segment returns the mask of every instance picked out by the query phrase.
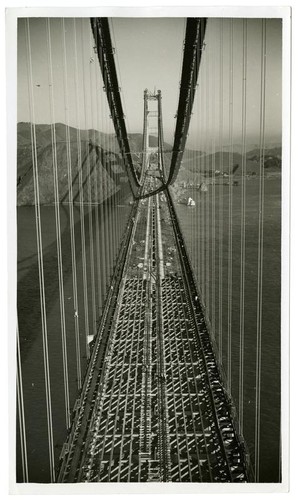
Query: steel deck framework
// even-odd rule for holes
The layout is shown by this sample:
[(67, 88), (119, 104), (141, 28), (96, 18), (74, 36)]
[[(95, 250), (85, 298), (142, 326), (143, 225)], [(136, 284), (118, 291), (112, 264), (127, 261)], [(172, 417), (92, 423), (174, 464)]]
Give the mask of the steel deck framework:
[[(126, 256), (115, 307), (109, 322), (102, 325), (101, 339), (105, 338), (106, 350), (99, 355), (98, 341), (94, 348), (98, 353), (93, 358), (94, 369), (89, 376), (93, 391), (83, 393), (68, 441), (64, 448), (59, 476), (61, 482), (235, 482), (248, 481), (244, 448), (237, 435), (231, 414), (231, 406), (223, 387), (202, 312), (189, 284), (182, 244), (179, 240), (169, 193), (163, 198), (159, 195), (137, 202), (130, 243)], [(155, 182), (148, 177), (148, 184)]]

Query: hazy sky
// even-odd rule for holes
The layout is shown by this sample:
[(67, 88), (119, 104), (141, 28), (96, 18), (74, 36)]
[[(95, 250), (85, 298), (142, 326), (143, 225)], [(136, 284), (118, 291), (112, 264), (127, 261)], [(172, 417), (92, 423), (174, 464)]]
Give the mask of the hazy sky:
[[(92, 127), (109, 132), (113, 131), (105, 96), (97, 57), (93, 49), (94, 44), (88, 19), (53, 19), (37, 18), (30, 19), (29, 28), (30, 47), (26, 33), (26, 20), (19, 19), (18, 42), (18, 121), (29, 121), (33, 118), (36, 123), (64, 122), (68, 120), (71, 125), (86, 128)], [(128, 133), (142, 132), (143, 114), (143, 92), (146, 87), (150, 90), (158, 89), (162, 91), (163, 116), (165, 140), (172, 142), (178, 99), (186, 19), (176, 18), (113, 18), (110, 23), (122, 100), (126, 116)], [(189, 137), (189, 147), (200, 147), (211, 133), (219, 135), (220, 112), (223, 116), (223, 141), (227, 144), (228, 136), (230, 50), (230, 37), (231, 23), (229, 19), (209, 19), (205, 39), (206, 47), (203, 53), (200, 76)], [(269, 140), (278, 140), (281, 132), (281, 20), (269, 18), (266, 22), (266, 133)], [(261, 20), (247, 19), (247, 137), (252, 143), (257, 141), (259, 127), (260, 99)], [(243, 19), (233, 19), (233, 131), (235, 143), (241, 138), (242, 106), (243, 28)], [(29, 109), (29, 91), (33, 91), (34, 113)], [(223, 95), (223, 102), (221, 111), (219, 95)], [(32, 65), (32, 80), (30, 80), (30, 58)], [(220, 35), (222, 29), (222, 45)]]

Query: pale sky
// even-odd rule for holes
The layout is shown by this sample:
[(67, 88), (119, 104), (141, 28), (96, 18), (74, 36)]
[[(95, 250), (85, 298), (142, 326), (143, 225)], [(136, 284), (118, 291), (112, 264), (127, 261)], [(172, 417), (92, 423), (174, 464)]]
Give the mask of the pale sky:
[[(49, 25), (45, 18), (30, 18), (30, 52), (26, 36), (25, 19), (19, 19), (18, 52), (18, 121), (29, 121), (34, 118), (36, 123), (65, 122), (69, 120), (70, 125), (86, 128), (96, 128), (105, 132), (113, 132), (97, 58), (93, 50), (94, 43), (88, 19), (71, 19), (51, 18)], [(172, 142), (175, 125), (174, 117), (177, 109), (186, 20), (178, 18), (112, 18), (110, 22), (119, 82), (128, 133), (143, 132), (143, 93), (145, 88), (162, 90), (163, 119), (165, 141)], [(229, 19), (212, 19), (208, 20), (199, 81), (188, 142), (189, 147), (201, 148), (198, 137), (204, 142), (212, 134), (218, 135), (220, 111), (220, 31), (222, 22), (223, 36), (222, 52), (223, 118), (223, 141), (227, 144), (228, 132), (230, 47), (230, 34), (231, 24)], [(278, 140), (281, 132), (281, 20), (269, 18), (266, 22), (267, 37), (266, 64), (266, 134), (269, 140)], [(258, 136), (260, 104), (261, 20), (247, 19), (247, 137), (254, 143)], [(241, 136), (242, 98), (243, 19), (233, 19), (233, 125), (234, 141), (238, 143)], [(29, 80), (30, 56), (32, 63), (32, 87), (34, 99), (34, 117), (29, 108)], [(207, 80), (207, 67), (210, 75)]]

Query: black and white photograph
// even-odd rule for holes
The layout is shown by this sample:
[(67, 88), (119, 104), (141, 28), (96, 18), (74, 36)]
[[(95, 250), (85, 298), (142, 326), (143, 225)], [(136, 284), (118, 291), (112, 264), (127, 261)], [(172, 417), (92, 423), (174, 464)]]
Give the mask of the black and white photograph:
[(149, 9), (117, 12), (99, 8), (79, 12), (39, 9), (38, 15), (27, 10), (15, 15), (16, 75), (15, 171), (14, 178), (16, 221), (16, 330), (14, 370), (10, 390), (15, 398), (13, 479), (17, 489), (21, 487), (91, 483), (99, 485), (165, 483), (180, 492), (200, 492), (204, 482), (219, 493), (224, 485), (236, 483), (238, 488), (262, 485), (274, 491), (287, 482), (287, 422), (284, 353), (289, 338), (282, 307), (288, 294), (283, 292), (286, 224), (289, 183), (288, 126), (284, 116), (285, 69), (289, 42), (290, 9), (165, 9), (165, 15)]

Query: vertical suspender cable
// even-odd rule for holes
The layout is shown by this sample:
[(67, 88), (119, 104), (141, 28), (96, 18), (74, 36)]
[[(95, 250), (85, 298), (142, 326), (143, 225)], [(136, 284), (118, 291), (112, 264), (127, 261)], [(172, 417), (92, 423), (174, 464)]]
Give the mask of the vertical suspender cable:
[[(100, 228), (100, 264), (99, 279), (101, 283), (101, 305), (102, 307), (105, 296), (106, 288), (106, 272), (105, 249), (105, 239), (104, 235), (105, 219), (104, 215), (105, 213), (105, 204), (104, 197), (105, 181), (103, 161), (103, 151), (102, 147), (103, 135), (99, 135), (103, 130), (103, 112), (104, 114), (102, 80), (98, 81), (98, 76), (96, 82), (96, 86), (97, 90), (96, 95), (100, 95), (97, 106), (98, 108), (98, 135), (99, 141), (98, 153), (97, 184), (99, 200), (98, 208), (99, 212)], [(98, 33), (96, 30), (95, 37), (95, 45), (94, 50), (97, 51), (98, 43), (97, 39)], [(97, 71), (95, 75), (99, 75)]]
[[(193, 235), (193, 262), (196, 263), (197, 259), (196, 254), (197, 254), (198, 232), (197, 234), (198, 226), (198, 221), (200, 212), (199, 195), (197, 188), (199, 181), (199, 177), (197, 167), (197, 155), (193, 154), (193, 169), (194, 177), (193, 181), (194, 193), (193, 199), (195, 200), (194, 217), (193, 232), (192, 237)], [(192, 124), (193, 128), (194, 126), (194, 122), (195, 120), (193, 116), (190, 123)]]
[(88, 344), (89, 326), (88, 297), (87, 290), (87, 276), (86, 253), (84, 210), (84, 201), (83, 180), (82, 171), (83, 165), (82, 161), (81, 138), (79, 111), (79, 105), (80, 99), (78, 75), (79, 75), (78, 68), (78, 50), (77, 37), (76, 20), (74, 17), (74, 33), (75, 75), (76, 97), (76, 110), (77, 132), (78, 158), (78, 168), (79, 190), (79, 201), (80, 219), (81, 235), (82, 257), (83, 281), (84, 306), (85, 330), (85, 346), (87, 359), (89, 356), (89, 348)]
[[(203, 232), (204, 250), (204, 303), (206, 308), (207, 308), (208, 270), (207, 268), (208, 254), (207, 225), (208, 225), (207, 212), (207, 198), (205, 189), (207, 185), (207, 174), (208, 152), (208, 146), (207, 135), (208, 131), (207, 124), (208, 120), (207, 101), (207, 90), (208, 86), (207, 77), (207, 54), (205, 50), (204, 55), (205, 53), (203, 80), (204, 83), (203, 88), (203, 101), (202, 106), (204, 129), (204, 138), (203, 149), (204, 153), (203, 168), (203, 174), (201, 186), (203, 210), (203, 220), (204, 228)], [(202, 52), (204, 49), (202, 45)]]
[(112, 238), (112, 253), (113, 257), (112, 262), (112, 266), (111, 275), (114, 271), (116, 246), (116, 212), (115, 208), (116, 192), (117, 188), (116, 179), (114, 172), (113, 166), (116, 153), (117, 142), (114, 133), (113, 127), (112, 126), (111, 135), (111, 142), (113, 155), (112, 153), (111, 157), (110, 166), (110, 170), (113, 182), (113, 192), (111, 193), (112, 217), (111, 222), (112, 226), (111, 230)]
[(244, 341), (245, 319), (245, 243), (245, 239), (246, 233), (245, 229), (246, 215), (246, 104), (247, 86), (246, 82), (247, 76), (247, 20), (243, 19), (243, 57), (242, 80), (242, 147), (241, 172), (242, 178), (241, 201), (241, 248), (240, 252), (241, 256), (240, 263), (241, 263), (240, 280), (240, 322), (239, 329), (240, 333), (239, 346), (239, 422), (240, 430), (242, 433), (243, 427), (243, 395), (244, 373)]
[(260, 436), (261, 414), (261, 378), (262, 360), (261, 356), (262, 342), (262, 312), (263, 290), (263, 254), (264, 210), (264, 165), (265, 143), (265, 101), (266, 79), (266, 19), (262, 19), (261, 40), (261, 85), (260, 108), (260, 160), (259, 183), (259, 209), (258, 232), (258, 281), (257, 304), (257, 328), (256, 351), (256, 389), (255, 412), (255, 474), (256, 482), (259, 482), (260, 476)]
[(46, 21), (47, 29), (47, 43), (48, 57), (49, 79), (51, 124), (52, 157), (54, 188), (55, 212), (55, 222), (58, 266), (59, 297), (60, 311), (61, 334), (62, 348), (63, 372), (65, 411), (66, 427), (70, 428), (70, 412), (69, 391), (68, 368), (68, 360), (66, 336), (65, 305), (63, 275), (63, 261), (62, 256), (61, 233), (60, 206), (59, 205), (60, 201), (59, 196), (59, 187), (57, 159), (57, 150), (55, 126), (54, 101), (54, 86), (53, 71), (52, 56), (51, 35), (50, 20), (48, 17)]
[(231, 373), (232, 357), (232, 308), (233, 304), (232, 300), (233, 278), (233, 201), (233, 20), (232, 17), (229, 21), (230, 28), (229, 33), (230, 37), (229, 38), (229, 208), (228, 240), (228, 326), (228, 332), (227, 339), (228, 343), (227, 350), (227, 388), (229, 393), (231, 394), (232, 375)]
[[(194, 250), (192, 259), (194, 270), (195, 268), (195, 275), (198, 276), (197, 268), (198, 250), (198, 230), (199, 208), (199, 198), (197, 195), (195, 214), (194, 229), (193, 240), (194, 238), (193, 244)], [(195, 182), (198, 183), (198, 171), (197, 167), (198, 163), (198, 159), (196, 154), (194, 154), (194, 164)], [(197, 115), (197, 110), (196, 110), (192, 119), (192, 125), (195, 130), (197, 125), (196, 121)], [(194, 145), (191, 149), (196, 150), (197, 149), (196, 145)], [(194, 108), (192, 109), (195, 109), (195, 105), (194, 103)], [(197, 64), (197, 62), (194, 63)]]
[[(110, 167), (112, 175), (114, 187), (114, 191), (111, 198), (112, 204), (112, 236), (113, 234), (112, 244), (113, 260), (112, 273), (114, 272), (116, 253), (116, 241), (117, 237), (116, 232), (116, 210), (115, 206), (116, 204), (117, 182), (117, 178), (115, 172), (113, 168), (114, 162), (116, 157), (117, 143), (116, 137), (114, 133), (113, 126), (112, 128), (111, 137), (113, 148), (113, 153)], [(120, 94), (120, 89), (118, 86), (118, 90)], [(114, 43), (115, 45), (115, 38)], [(118, 71), (119, 73), (119, 66)]]
[[(200, 282), (200, 289), (201, 295), (203, 298), (203, 288), (202, 275), (203, 257), (202, 259), (203, 251), (203, 240), (202, 236), (203, 230), (202, 209), (201, 202), (201, 192), (199, 192), (199, 212), (198, 216), (199, 226), (199, 232), (198, 236), (199, 240), (199, 262), (198, 271)], [(202, 153), (202, 126), (203, 126), (201, 109), (202, 95), (202, 91), (203, 87), (202, 84), (202, 80), (200, 80), (200, 84), (198, 96), (200, 99), (198, 97), (198, 113), (199, 115), (198, 120), (200, 133), (199, 140), (199, 149)], [(199, 178), (201, 183), (202, 171), (202, 155), (201, 153), (198, 160), (199, 164)]]
[(278, 482), (282, 482), (282, 439), (281, 430), (280, 428), (279, 439), (279, 456), (278, 473)]
[[(197, 223), (197, 237), (198, 241), (197, 248), (197, 259), (196, 263), (198, 280), (198, 284), (201, 295), (202, 293), (201, 270), (201, 213), (200, 196), (200, 192), (198, 196)], [(197, 121), (196, 125), (199, 132), (201, 129), (201, 120), (200, 105), (201, 83), (199, 79), (198, 87), (196, 110), (197, 117)], [(197, 158), (198, 172), (198, 181), (200, 181), (201, 175), (201, 154), (198, 154)], [(201, 151), (201, 134), (197, 134), (197, 141), (196, 148), (198, 152)], [(201, 76), (199, 73), (199, 78)]]
[[(198, 284), (201, 296), (202, 294), (202, 287), (201, 264), (202, 259), (201, 250), (201, 232), (202, 228), (201, 223), (201, 209), (200, 192), (198, 192), (197, 201), (198, 206), (196, 210), (197, 214), (197, 221), (196, 225), (197, 233), (197, 255), (196, 264), (198, 280)], [(196, 143), (196, 150), (199, 151), (201, 150), (201, 140), (202, 135), (201, 130), (201, 125), (202, 119), (200, 106), (201, 96), (201, 83), (198, 79), (198, 88), (196, 100), (196, 114), (197, 116), (196, 125), (198, 132), (196, 135), (197, 138)], [(197, 182), (200, 183), (201, 175), (201, 158), (198, 153), (195, 159), (195, 163), (197, 167)]]
[[(204, 301), (204, 293), (203, 272), (203, 268), (204, 264), (203, 259), (204, 249), (203, 238), (204, 222), (203, 218), (202, 199), (201, 190), (199, 193), (199, 219), (200, 223), (199, 232), (199, 263), (200, 289), (202, 298)], [(199, 150), (203, 153), (203, 138), (202, 140), (203, 132), (202, 134), (204, 124), (203, 123), (203, 115), (202, 111), (203, 107), (203, 75), (201, 70), (200, 74), (200, 81), (198, 105), (199, 123), (200, 136), (199, 137)], [(202, 178), (203, 162), (203, 155), (204, 154), (200, 154), (199, 161), (200, 170), (199, 171), (200, 176), (199, 180), (201, 185)], [(197, 54), (197, 58), (200, 57), (201, 54)]]
[[(200, 256), (200, 197), (198, 194), (197, 201), (196, 215), (195, 234), (196, 241), (195, 262), (195, 268), (199, 290), (201, 288), (199, 260)], [(200, 176), (200, 172), (199, 168), (200, 162), (199, 154), (198, 153), (200, 148), (199, 145), (200, 144), (199, 140), (199, 136), (196, 132), (195, 136), (196, 138), (195, 148), (194, 146), (195, 152), (195, 163), (197, 175), (197, 182), (199, 182)], [(200, 116), (199, 107), (199, 92), (197, 91), (196, 97), (195, 120), (194, 126), (195, 130), (199, 130), (199, 120)], [(199, 63), (196, 57), (196, 65)], [(197, 71), (197, 68), (194, 69)], [(199, 83), (196, 84), (199, 86)]]
[(105, 198), (107, 178), (105, 172), (104, 157), (104, 153), (103, 149), (104, 145), (104, 124), (105, 126), (104, 117), (104, 104), (103, 95), (101, 91), (100, 98), (100, 116), (101, 122), (102, 140), (100, 150), (100, 175), (99, 179), (101, 188), (100, 192), (101, 194), (100, 219), (101, 223), (101, 251), (102, 255), (101, 258), (102, 268), (101, 266), (102, 274), (102, 279), (103, 283), (102, 292), (102, 301), (104, 301), (106, 293), (107, 283), (107, 254), (106, 247), (107, 243), (106, 238), (106, 202)]
[(210, 152), (209, 148), (210, 144), (209, 135), (209, 118), (210, 102), (209, 91), (210, 79), (209, 56), (209, 52), (208, 48), (205, 52), (206, 58), (206, 103), (205, 107), (206, 119), (206, 159), (205, 172), (206, 170), (205, 179), (206, 184), (205, 203), (206, 207), (205, 211), (206, 215), (206, 297), (205, 301), (207, 313), (209, 317), (210, 311), (210, 218), (209, 195), (209, 183), (210, 161)]
[[(99, 296), (99, 284), (98, 280), (96, 281), (99, 260), (99, 245), (98, 222), (98, 212), (97, 208), (98, 204), (97, 187), (97, 163), (96, 146), (97, 108), (97, 103), (94, 102), (94, 87), (95, 89), (95, 99), (97, 99), (97, 92), (96, 81), (95, 64), (91, 57), (94, 38), (93, 38), (91, 30), (89, 28), (89, 53), (90, 57), (89, 64), (90, 97), (92, 133), (92, 147), (90, 153), (92, 168), (92, 192), (93, 194), (92, 209), (94, 217), (95, 233), (95, 242), (93, 241), (93, 256), (95, 251), (94, 264), (94, 283), (96, 282), (95, 289), (95, 317), (97, 321), (97, 316)], [(96, 322), (94, 328), (94, 334), (96, 330)], [(94, 229), (92, 235), (94, 236)]]
[[(106, 226), (107, 242), (108, 246), (107, 250), (109, 258), (108, 275), (108, 286), (110, 286), (111, 278), (111, 270), (113, 261), (112, 250), (111, 252), (112, 245), (111, 243), (112, 239), (111, 222), (112, 218), (111, 201), (111, 195), (113, 187), (113, 180), (111, 176), (110, 165), (110, 160), (111, 154), (110, 156), (111, 146), (111, 125), (112, 115), (110, 114), (107, 118), (107, 142), (106, 165), (106, 169), (108, 176), (109, 181), (107, 193), (107, 211)], [(111, 112), (109, 106), (109, 112)]]
[(79, 322), (78, 315), (79, 311), (78, 300), (77, 279), (76, 258), (76, 252), (74, 224), (73, 187), (72, 170), (70, 141), (69, 118), (68, 84), (67, 60), (66, 47), (66, 41), (65, 34), (66, 30), (64, 17), (62, 20), (63, 42), (63, 78), (65, 102), (66, 141), (67, 168), (68, 182), (69, 212), (70, 216), (70, 229), (71, 249), (72, 271), (73, 304), (75, 313), (74, 317), (76, 356), (76, 364), (78, 389), (80, 390), (82, 385), (81, 364)]
[(120, 206), (121, 202), (121, 194), (122, 196), (121, 187), (121, 183), (120, 168), (122, 164), (122, 160), (118, 154), (118, 161), (119, 165), (118, 174), (118, 186), (116, 203), (117, 217), (117, 254), (120, 249), (120, 240), (122, 232), (121, 227), (121, 220), (120, 216), (121, 212)]
[(219, 360), (222, 361), (222, 334), (223, 298), (222, 292), (223, 286), (223, 150), (222, 152), (223, 146), (223, 19), (220, 19), (220, 30), (219, 41), (220, 45), (219, 50), (220, 65), (219, 70), (219, 156), (220, 164), (219, 171), (220, 169), (219, 198), (219, 226), (218, 230), (219, 244), (218, 263), (219, 267), (218, 294), (218, 332)]
[[(105, 179), (103, 192), (104, 194), (103, 215), (104, 223), (104, 239), (105, 247), (104, 251), (106, 287), (105, 294), (106, 294), (109, 283), (110, 262), (109, 241), (108, 221), (109, 213), (108, 199), (110, 178), (107, 171), (107, 161), (108, 141), (109, 119), (109, 108), (107, 107), (107, 112), (104, 116), (103, 125), (105, 141), (103, 145), (102, 154), (102, 160), (103, 170), (105, 173)], [(100, 45), (100, 50), (99, 57), (102, 63), (104, 56), (103, 51), (103, 47)], [(107, 75), (105, 72), (103, 84), (105, 90), (107, 87)]]
[(205, 120), (205, 101), (204, 103), (205, 95), (205, 83), (204, 78), (205, 74), (202, 70), (206, 67), (202, 65), (201, 68), (201, 107), (200, 113), (201, 115), (201, 149), (203, 153), (201, 160), (200, 197), (201, 221), (201, 251), (202, 255), (201, 268), (201, 281), (203, 300), (205, 305), (206, 294), (205, 296), (206, 289), (205, 284), (205, 265), (206, 267), (205, 252), (206, 248), (205, 247), (205, 211), (204, 194), (202, 188), (204, 177), (205, 155), (205, 137), (206, 133)]
[[(195, 239), (194, 235), (195, 231), (195, 225), (196, 213), (197, 207), (195, 210), (194, 206), (191, 210), (191, 245), (190, 245), (192, 260), (194, 255), (195, 250), (194, 247)], [(192, 194), (192, 199), (194, 199), (195, 187), (195, 177), (196, 179), (195, 170), (195, 160), (194, 156), (192, 156), (191, 173)], [(192, 95), (194, 92), (194, 90), (191, 86), (190, 93), (192, 99)], [(192, 114), (190, 110), (188, 111), (190, 115)]]
[[(113, 219), (114, 215), (113, 210), (113, 199), (114, 181), (112, 173), (112, 166), (111, 159), (113, 155), (114, 147), (114, 132), (112, 123), (112, 119), (110, 119), (108, 124), (109, 128), (109, 133), (108, 138), (109, 146), (108, 165), (110, 180), (110, 188), (108, 200), (109, 206), (109, 222), (108, 226), (109, 242), (110, 263), (109, 274), (109, 285), (111, 280), (113, 265), (114, 255), (113, 247), (114, 235), (114, 228)], [(112, 112), (111, 115), (112, 118)]]
[[(110, 259), (108, 273), (108, 283), (110, 286), (113, 261), (113, 227), (112, 220), (113, 222), (112, 202), (112, 198), (113, 184), (114, 184), (111, 172), (111, 153), (113, 149), (112, 146), (111, 125), (112, 117), (112, 111), (111, 111), (110, 118), (108, 121), (108, 148), (107, 163), (109, 179), (110, 188), (108, 192), (108, 196), (107, 200), (108, 204), (108, 220), (107, 218), (108, 224), (107, 228), (108, 238), (108, 251)], [(110, 94), (106, 94), (111, 98)]]
[(112, 195), (114, 182), (111, 173), (111, 154), (112, 148), (111, 127), (112, 115), (110, 115), (110, 120), (108, 120), (108, 149), (107, 160), (106, 162), (108, 171), (109, 179), (109, 186), (107, 202), (108, 210), (108, 216), (107, 220), (108, 224), (107, 226), (108, 242), (108, 251), (110, 259), (108, 273), (108, 283), (110, 287), (112, 269), (113, 263), (113, 227), (112, 222), (113, 218), (112, 207)]
[(110, 125), (109, 139), (110, 145), (109, 149), (112, 154), (110, 154), (109, 163), (109, 170), (112, 183), (111, 184), (111, 189), (109, 198), (110, 208), (109, 212), (110, 212), (109, 230), (110, 238), (110, 251), (111, 255), (110, 278), (110, 282), (113, 273), (114, 257), (114, 199), (114, 190), (115, 186), (114, 179), (112, 171), (112, 160), (115, 149), (114, 132), (112, 123), (110, 122), (109, 127)]
[[(194, 196), (196, 205), (195, 204), (194, 215), (194, 220), (192, 238), (193, 236), (193, 255), (192, 260), (194, 264), (195, 264), (197, 260), (196, 256), (197, 250), (197, 242), (198, 236), (197, 231), (199, 212), (199, 196)], [(198, 174), (196, 166), (197, 166), (197, 156), (193, 154), (193, 168), (194, 178), (193, 183), (195, 191), (193, 192), (197, 193), (197, 187), (199, 179), (198, 178)], [(198, 62), (196, 57), (195, 64), (195, 71), (197, 71), (197, 66)], [(193, 88), (192, 91), (194, 93), (196, 92), (196, 88)], [(192, 120), (193, 126), (194, 124), (194, 118), (193, 116)]]
[[(118, 208), (118, 204), (120, 204), (121, 200), (121, 195), (120, 190), (121, 186), (120, 181), (120, 174), (115, 177), (115, 183), (116, 193), (114, 201), (115, 223), (115, 256), (117, 255), (119, 247), (121, 230), (120, 223), (120, 212)], [(116, 49), (116, 56), (117, 68), (118, 80), (120, 83), (122, 89), (122, 82), (120, 70), (120, 65), (118, 55)], [(112, 18), (110, 18), (109, 22), (113, 36), (114, 44), (116, 44), (116, 40)], [(117, 135), (115, 135), (115, 153), (117, 152), (116, 158), (120, 159), (120, 150), (117, 151)], [(122, 100), (124, 108), (126, 110), (124, 95), (122, 95)], [(119, 186), (116, 184), (118, 179)], [(127, 122), (127, 116), (126, 118), (126, 124)], [(121, 159), (121, 164), (123, 160)]]
[[(101, 314), (103, 305), (103, 301), (105, 292), (105, 284), (104, 249), (103, 226), (103, 211), (102, 188), (102, 165), (100, 159), (100, 148), (99, 117), (97, 117), (98, 144), (97, 148), (96, 161), (97, 162), (95, 178), (95, 191), (97, 200), (96, 211), (96, 229), (97, 227), (96, 236), (98, 250), (97, 253), (97, 272), (98, 290), (98, 294), (100, 298), (99, 304), (100, 310), (100, 316)], [(96, 76), (96, 88), (98, 92), (99, 87), (99, 83)], [(97, 104), (97, 113), (99, 113), (100, 106), (98, 101)]]
[[(212, 273), (212, 287), (211, 292), (212, 314), (211, 312), (212, 330), (214, 335), (216, 331), (216, 320), (217, 316), (216, 311), (216, 225), (216, 177), (215, 172), (216, 168), (215, 161), (215, 97), (215, 92), (216, 70), (215, 72), (216, 62), (214, 57), (213, 59), (213, 74), (211, 80), (211, 90), (212, 94), (211, 105), (212, 138), (211, 152), (212, 154), (212, 163), (211, 167), (212, 171), (212, 186), (211, 215), (212, 249), (211, 253), (212, 267), (211, 265)], [(215, 46), (215, 41), (213, 36), (212, 40), (213, 44), (213, 52), (218, 49)], [(212, 22), (215, 24), (216, 20)]]
[[(93, 275), (94, 287), (94, 325), (92, 334), (95, 335), (97, 328), (98, 311), (99, 297), (99, 283), (96, 279), (99, 259), (99, 249), (98, 226), (98, 215), (97, 206), (98, 202), (97, 191), (97, 167), (96, 144), (96, 131), (95, 129), (97, 125), (94, 113), (97, 114), (97, 107), (94, 102), (94, 86), (96, 89), (96, 82), (94, 82), (93, 74), (94, 62), (91, 55), (92, 53), (92, 42), (93, 38), (91, 30), (89, 28), (89, 43), (88, 47), (89, 55), (89, 74), (90, 96), (91, 122), (91, 136), (89, 150), (90, 163), (92, 166), (92, 171), (90, 174), (90, 184), (92, 207), (92, 247), (93, 259), (92, 259), (94, 271)], [(93, 228), (95, 225), (95, 235)], [(92, 172), (92, 180), (91, 178), (91, 174)]]
[(21, 355), (20, 351), (19, 330), (17, 323), (16, 335), (17, 353), (17, 400), (18, 416), (19, 424), (20, 440), (21, 454), (22, 468), (23, 482), (29, 482), (28, 466), (27, 453), (27, 443), (26, 434), (25, 415), (24, 406), (23, 389), (22, 378)]
[[(115, 184), (116, 190), (114, 203), (115, 221), (115, 256), (117, 256), (119, 247), (119, 212), (118, 208), (119, 200), (119, 188), (118, 184), (119, 180), (119, 176), (115, 174)], [(116, 161), (116, 165), (118, 165), (118, 160), (114, 160)], [(118, 158), (117, 153), (114, 159)], [(118, 168), (115, 168), (116, 172), (118, 172)]]
[(30, 20), (26, 19), (26, 35), (27, 53), (29, 69), (29, 101), (31, 129), (32, 157), (33, 178), (34, 188), (35, 216), (37, 240), (37, 252), (39, 276), (39, 284), (41, 311), (42, 334), (43, 344), (43, 354), (45, 385), (45, 389), (47, 416), (48, 443), (49, 453), (50, 481), (55, 482), (55, 463), (54, 456), (53, 433), (51, 397), (50, 372), (49, 367), (48, 341), (47, 332), (47, 323), (45, 289), (44, 276), (42, 239), (40, 206), (39, 185), (38, 165), (37, 156), (37, 148), (35, 122), (35, 117), (32, 68), (31, 42), (30, 37)]
[[(108, 233), (107, 229), (108, 219), (108, 206), (107, 202), (109, 182), (109, 178), (106, 167), (107, 140), (108, 134), (107, 136), (108, 115), (104, 113), (103, 120), (103, 127), (105, 140), (103, 145), (102, 154), (102, 164), (104, 175), (104, 179), (103, 194), (104, 198), (103, 211), (103, 219), (104, 223), (103, 228), (104, 236), (104, 251), (105, 273), (105, 281), (106, 285), (105, 294), (106, 295), (109, 282), (108, 275), (109, 277), (109, 270), (110, 256), (108, 248)], [(100, 57), (103, 58), (103, 51), (101, 47), (100, 53)], [(104, 88), (106, 88), (106, 83), (104, 80)], [(106, 112), (109, 113), (108, 107)]]
[[(118, 230), (117, 232), (118, 222), (118, 212), (117, 207), (118, 193), (117, 178), (116, 171), (114, 172), (115, 186), (115, 193), (113, 197), (114, 203), (114, 208), (113, 212), (114, 220), (114, 231), (115, 235), (114, 242), (114, 247), (115, 257), (117, 256), (118, 245), (117, 244), (117, 236)], [(117, 71), (118, 77), (118, 81), (120, 82), (120, 86), (122, 85), (120, 75), (120, 68), (118, 56), (117, 51), (116, 52)], [(116, 41), (112, 19), (110, 19), (109, 22), (110, 26), (113, 36), (114, 45), (116, 45)], [(117, 137), (118, 136), (114, 135), (114, 143), (115, 153), (114, 157), (117, 158)], [(123, 95), (122, 97), (122, 101), (124, 101)], [(115, 258), (114, 260), (115, 263)]]
[[(98, 97), (99, 84), (97, 74), (97, 69), (94, 63), (94, 60), (90, 60), (90, 82), (92, 79), (92, 67), (93, 69), (93, 75), (94, 73), (93, 83), (95, 90), (95, 99), (96, 101), (95, 106), (96, 118), (94, 126), (93, 124), (94, 131), (94, 135), (93, 139), (94, 145), (93, 149), (94, 165), (94, 179), (95, 201), (95, 208), (94, 206), (95, 214), (96, 238), (96, 257), (97, 279), (97, 286), (98, 304), (98, 308), (103, 296), (102, 289), (103, 279), (103, 275), (101, 271), (101, 256), (100, 238), (99, 229), (99, 208), (101, 204), (99, 194), (99, 172), (100, 162), (98, 161), (99, 141), (96, 136), (100, 135), (99, 134), (99, 121), (98, 114), (99, 110)], [(91, 30), (90, 32), (90, 49), (92, 46)], [(97, 37), (97, 31), (94, 36)], [(92, 87), (91, 90), (91, 96), (92, 94)], [(93, 102), (92, 104), (91, 103), (93, 109)]]
[[(91, 300), (92, 322), (92, 327), (88, 334), (93, 335), (96, 330), (96, 312), (95, 289), (94, 251), (93, 238), (93, 213), (92, 200), (91, 177), (90, 161), (91, 145), (88, 122), (86, 88), (86, 74), (84, 66), (85, 60), (85, 55), (84, 51), (85, 47), (84, 42), (85, 36), (84, 27), (85, 19), (81, 18), (81, 40), (82, 62), (83, 96), (85, 125), (87, 136), (87, 140), (85, 143), (86, 158), (85, 162), (86, 166), (86, 174), (85, 181), (87, 185), (87, 204), (88, 218), (89, 240), (89, 254), (90, 264), (91, 286)], [(91, 112), (92, 114), (92, 107)], [(89, 353), (89, 346), (88, 351)]]
[[(200, 158), (198, 152), (200, 148), (201, 135), (200, 130), (200, 124), (201, 120), (200, 111), (200, 82), (198, 77), (197, 85), (198, 89), (196, 93), (196, 99), (194, 103), (195, 115), (191, 122), (194, 128), (197, 132), (195, 135), (195, 145), (193, 149), (195, 150), (194, 163), (196, 174), (196, 181), (199, 185), (201, 175), (200, 171), (201, 167), (200, 162)], [(195, 229), (195, 236), (196, 240), (195, 249), (195, 267), (198, 287), (201, 293), (201, 277), (200, 264), (201, 226), (200, 216), (201, 216), (200, 198), (200, 194), (198, 191), (197, 200), (196, 216)], [(197, 57), (195, 63), (197, 67)], [(197, 71), (197, 68), (194, 69)]]

